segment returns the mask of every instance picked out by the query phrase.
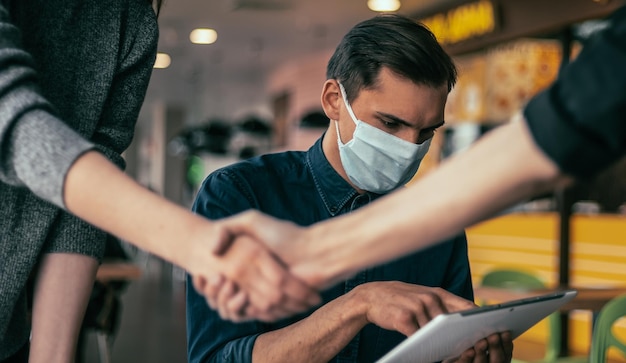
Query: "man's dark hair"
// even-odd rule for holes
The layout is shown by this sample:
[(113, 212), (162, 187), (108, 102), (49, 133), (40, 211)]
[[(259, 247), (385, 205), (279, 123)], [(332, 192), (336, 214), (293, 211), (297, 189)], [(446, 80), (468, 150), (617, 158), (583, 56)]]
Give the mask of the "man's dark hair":
[(327, 79), (336, 79), (342, 83), (351, 102), (362, 88), (375, 88), (382, 67), (386, 67), (398, 75), (411, 80), (416, 84), (437, 87), (447, 84), (450, 91), (456, 82), (457, 74), (456, 68), (451, 58), (443, 49), (437, 41), (435, 37), (426, 27), (411, 19), (395, 14), (381, 14), (357, 24), (345, 35), (330, 59), (327, 68)]

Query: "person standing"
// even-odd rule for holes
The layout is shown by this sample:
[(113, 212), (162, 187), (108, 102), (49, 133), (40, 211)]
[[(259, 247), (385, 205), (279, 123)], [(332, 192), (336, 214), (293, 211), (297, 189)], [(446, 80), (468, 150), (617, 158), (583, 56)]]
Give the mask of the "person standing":
[[(20, 143), (28, 133), (46, 132), (46, 128), (38, 130), (45, 115), (28, 107), (38, 106), (56, 115), (121, 169), (125, 166), (121, 154), (131, 142), (135, 125), (149, 81), (156, 52), (158, 33), (155, 12), (149, 1), (141, 0), (101, 2), (93, 1), (20, 0), (2, 2), (0, 34), (5, 44), (0, 50), (2, 89), (3, 126), (13, 118), (30, 117), (29, 112), (37, 113), (32, 119), (15, 125), (15, 129), (3, 130), (4, 137), (13, 136)], [(0, 223), (1, 237), (0, 290), (0, 360), (16, 354), (26, 355), (31, 327), (27, 320), (25, 283), (30, 274), (35, 274), (32, 319), (31, 361), (72, 361), (77, 336), (107, 234), (37, 196), (28, 189), (8, 183), (14, 176), (9, 169), (0, 185)], [(46, 145), (29, 145), (24, 149), (8, 145), (14, 159), (25, 157), (21, 152), (35, 154), (32, 163), (44, 163), (49, 160), (37, 156)], [(71, 161), (61, 159), (88, 147), (83, 143), (59, 145), (67, 155), (55, 155), (57, 164)], [(12, 64), (16, 49), (7, 46), (7, 40), (20, 41), (24, 50), (19, 54), (32, 68)], [(40, 94), (21, 92), (20, 87), (39, 88)], [(2, 156), (7, 159), (7, 149), (3, 148)]]
[[(117, 0), (104, 2), (92, 0), (5, 0), (0, 3), (0, 172), (0, 343), (0, 362), (73, 362), (77, 336), (104, 244), (107, 231), (190, 271), (201, 283), (219, 271), (226, 274), (236, 258), (229, 254), (218, 257), (213, 253), (217, 243), (231, 238), (226, 231), (149, 191), (124, 174), (121, 154), (131, 141), (136, 120), (143, 102), (156, 54), (158, 29), (154, 7), (160, 7), (160, 0)], [(25, 284), (31, 272), (35, 274), (32, 326), (27, 322)], [(274, 276), (287, 276), (285, 270), (261, 250), (256, 256), (266, 259)], [(261, 299), (267, 306), (283, 299), (286, 295), (278, 293), (271, 299)], [(298, 286), (305, 290), (304, 284), (291, 279)], [(312, 302), (318, 296), (310, 291)]]

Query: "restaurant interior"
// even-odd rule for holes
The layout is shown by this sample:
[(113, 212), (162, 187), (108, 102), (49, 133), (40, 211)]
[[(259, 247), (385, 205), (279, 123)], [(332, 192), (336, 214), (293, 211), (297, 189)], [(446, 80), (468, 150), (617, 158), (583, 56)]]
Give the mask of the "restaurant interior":
[[(477, 304), (495, 303), (571, 287), (579, 291), (577, 298), (515, 339), (515, 361), (553, 361), (579, 357), (581, 362), (589, 360), (604, 306), (626, 292), (626, 158), (595, 178), (525, 201), (488, 220), (467, 229), (470, 263)], [(534, 95), (546, 88), (598, 30), (606, 26), (606, 16), (626, 2), (615, 0), (481, 0), (431, 1), (395, 10), (427, 25), (453, 58), (459, 70), (459, 81), (449, 95), (443, 130), (437, 133), (422, 167), (410, 185), (456, 153), (461, 153), (487, 132), (508, 121)], [(219, 90), (210, 87), (212, 73), (194, 73), (209, 84), (200, 87), (195, 81), (174, 87), (190, 87), (192, 95), (182, 100), (166, 96), (168, 68), (155, 69), (132, 147), (125, 153), (129, 174), (145, 185), (188, 209), (201, 180), (215, 169), (253, 155), (284, 150), (306, 150), (329, 124), (319, 108), (319, 95), (327, 61), (336, 44), (329, 33), (326, 40), (309, 49), (305, 55), (284, 60), (262, 70), (263, 76), (251, 75), (250, 86), (260, 102), (233, 102), (233, 108), (211, 112), (211, 107), (239, 91), (229, 88), (227, 71), (219, 77)], [(101, 267), (88, 314), (92, 316), (85, 328), (78, 360), (84, 362), (185, 362), (185, 271), (122, 242)], [(359, 20), (375, 15), (375, 11), (364, 9), (366, 0), (351, 0), (342, 5), (359, 10), (336, 30), (339, 35)], [(161, 9), (162, 38), (170, 36), (168, 25), (181, 21), (167, 15), (170, 10), (180, 17), (183, 13), (172, 0)], [(622, 341), (626, 343), (626, 319), (618, 320), (608, 328)], [(626, 362), (626, 351), (612, 348), (607, 355), (610, 362)], [(170, 52), (172, 62), (185, 51), (168, 49), (169, 40), (160, 41), (160, 52)], [(259, 18), (272, 11), (291, 11), (280, 7), (279, 1), (267, 1), (280, 10), (266, 10), (255, 13)], [(208, 49), (205, 62), (216, 62)], [(199, 0), (180, 3), (201, 6)], [(235, 81), (246, 88), (244, 76)], [(252, 92), (246, 91), (238, 99), (249, 97)]]

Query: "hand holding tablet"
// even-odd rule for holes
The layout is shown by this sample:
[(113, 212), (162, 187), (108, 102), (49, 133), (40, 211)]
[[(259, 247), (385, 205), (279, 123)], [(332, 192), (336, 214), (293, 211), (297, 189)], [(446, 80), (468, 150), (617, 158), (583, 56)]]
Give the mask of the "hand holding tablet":
[(509, 331), (514, 339), (576, 296), (577, 291), (572, 290), (563, 291), (499, 304), (485, 306), (458, 312), (439, 315), (380, 359), (377, 363), (432, 363), (459, 356), (466, 350), (472, 347), (478, 341), (494, 333)]

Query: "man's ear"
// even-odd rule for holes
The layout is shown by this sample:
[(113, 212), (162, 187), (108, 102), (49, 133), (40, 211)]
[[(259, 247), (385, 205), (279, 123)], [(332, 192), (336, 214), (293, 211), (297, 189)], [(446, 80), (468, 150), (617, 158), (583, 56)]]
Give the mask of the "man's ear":
[(333, 79), (325, 80), (321, 96), (321, 104), (325, 114), (331, 120), (339, 120), (339, 111), (342, 100), (341, 92), (337, 81)]

